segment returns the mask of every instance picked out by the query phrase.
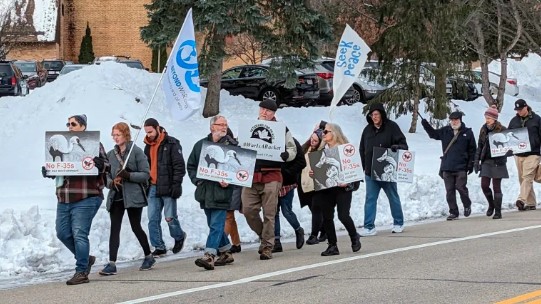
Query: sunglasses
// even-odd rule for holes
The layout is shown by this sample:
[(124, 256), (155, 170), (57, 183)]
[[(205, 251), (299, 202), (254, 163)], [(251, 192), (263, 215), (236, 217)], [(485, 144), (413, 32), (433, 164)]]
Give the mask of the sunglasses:
[(325, 130), (322, 132), (325, 136), (326, 135), (331, 132), (333, 131), (330, 130)]
[(69, 127), (71, 124), (72, 127), (76, 127), (79, 125), (75, 122), (68, 122), (67, 124), (66, 122), (66, 127)]

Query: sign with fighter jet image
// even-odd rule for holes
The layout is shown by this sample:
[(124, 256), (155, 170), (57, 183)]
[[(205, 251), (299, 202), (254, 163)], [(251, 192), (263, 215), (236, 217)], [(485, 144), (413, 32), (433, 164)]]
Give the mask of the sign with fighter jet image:
[(100, 131), (73, 132), (61, 131), (47, 131), (45, 134), (45, 166), (48, 176), (66, 176), (89, 175), (98, 175), (98, 171), (94, 164), (93, 158), (99, 155), (100, 137)]
[(258, 120), (245, 120), (239, 122), (239, 129), (238, 136), (239, 146), (243, 148), (257, 151), (257, 159), (276, 161), (283, 162), (280, 156), (281, 153), (285, 151), (285, 138), (286, 128), (284, 123), (272, 121)]
[(527, 128), (522, 128), (518, 129), (510, 129), (497, 133), (489, 133), (490, 155), (493, 157), (504, 156), (508, 150), (512, 150), (514, 154), (518, 154), (527, 152), (531, 151), (530, 141), (528, 133)]
[(254, 171), (257, 152), (253, 150), (244, 149), (236, 146), (219, 144), (208, 141), (204, 141), (202, 146), (196, 178), (220, 182), (221, 181), (231, 184), (247, 187), (251, 187), (253, 178)]
[(412, 183), (414, 174), (415, 153), (413, 151), (403, 150), (398, 150), (394, 152), (390, 149), (378, 147), (374, 147), (373, 155), (371, 176), (374, 180), (386, 182), (401, 182)]
[(357, 148), (353, 145), (348, 143), (331, 148), (309, 153), (310, 167), (314, 173), (313, 177), (314, 181), (314, 187), (316, 191), (333, 187), (336, 187), (340, 185), (363, 180), (363, 173), (361, 163), (361, 159)]

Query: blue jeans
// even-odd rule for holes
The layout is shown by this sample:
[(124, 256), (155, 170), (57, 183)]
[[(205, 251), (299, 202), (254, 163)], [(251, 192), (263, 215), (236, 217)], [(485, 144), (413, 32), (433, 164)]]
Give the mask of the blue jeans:
[(181, 241), (184, 237), (184, 233), (179, 222), (177, 214), (177, 200), (170, 197), (156, 197), (156, 185), (151, 185), (148, 196), (148, 217), (149, 221), (148, 225), (149, 233), (149, 237), (151, 244), (155, 249), (166, 250), (166, 247), (162, 237), (161, 220), (162, 209), (169, 228), (170, 236), (176, 241)]
[(227, 210), (217, 209), (204, 209), (205, 214), (207, 218), (207, 223), (210, 230), (207, 238), (205, 252), (210, 254), (217, 255), (217, 252), (224, 252), (230, 249), (231, 245), (227, 236), (224, 232), (225, 221), (226, 219)]
[(403, 225), (404, 221), (400, 198), (398, 194), (396, 182), (385, 182), (373, 180), (370, 176), (366, 175), (365, 174), (366, 194), (364, 210), (365, 214), (364, 219), (364, 228), (371, 229), (375, 228), (374, 222), (375, 222), (377, 207), (377, 202), (381, 188), (384, 191), (389, 200), (392, 216), (394, 220), (394, 225)]
[(283, 215), (295, 231), (301, 227), (299, 222), (295, 214), (292, 209), (292, 204), (294, 196), (294, 189), (292, 189), (284, 196), (278, 198), (278, 208), (275, 217), (275, 227), (274, 232), (275, 234), (275, 238), (280, 238), (280, 218), (279, 214), (281, 209)]
[(88, 267), (90, 245), (88, 237), (93, 219), (100, 207), (102, 200), (99, 196), (94, 196), (72, 203), (57, 203), (56, 226), (56, 234), (58, 239), (73, 253), (76, 260), (76, 272), (86, 272)]

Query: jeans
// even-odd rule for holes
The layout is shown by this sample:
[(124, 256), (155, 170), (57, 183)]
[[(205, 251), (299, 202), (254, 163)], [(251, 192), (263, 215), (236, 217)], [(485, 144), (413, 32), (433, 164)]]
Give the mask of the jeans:
[(469, 195), (468, 188), (466, 187), (467, 181), (467, 171), (461, 171), (455, 172), (443, 171), (443, 177), (446, 190), (446, 197), (449, 208), (449, 213), (458, 216), (459, 212), (456, 197), (456, 191), (458, 191), (464, 208), (471, 208), (471, 201)]
[[(175, 241), (179, 241), (183, 240), (184, 234), (178, 219), (177, 212), (177, 200), (170, 197), (156, 197), (156, 185), (151, 185), (148, 196), (148, 217), (149, 221), (148, 225), (149, 233), (149, 237), (151, 244), (155, 249), (166, 250), (166, 247), (162, 237), (161, 220), (161, 215), (162, 209), (168, 224), (170, 235)], [(168, 222), (167, 219), (171, 219)]]
[(278, 198), (278, 206), (277, 211), (275, 217), (275, 229), (274, 227), (275, 238), (280, 238), (280, 218), (279, 214), (281, 209), (283, 215), (292, 227), (294, 230), (298, 230), (301, 226), (295, 214), (292, 209), (292, 204), (294, 196), (294, 189), (292, 189), (284, 196)]
[(210, 230), (207, 238), (205, 252), (210, 254), (217, 255), (217, 252), (224, 252), (230, 249), (231, 245), (227, 236), (224, 232), (224, 227), (226, 218), (227, 210), (217, 209), (204, 209), (205, 214), (207, 218), (207, 223)]
[(56, 226), (56, 234), (58, 239), (73, 253), (76, 260), (76, 272), (86, 272), (88, 267), (90, 245), (88, 237), (93, 219), (100, 207), (102, 200), (99, 196), (89, 197), (80, 201), (72, 203), (57, 203)]
[(385, 193), (390, 203), (391, 213), (394, 221), (393, 225), (403, 225), (404, 220), (400, 198), (398, 194), (396, 182), (387, 182), (377, 181), (365, 174), (366, 193), (364, 210), (365, 214), (364, 221), (364, 227), (367, 229), (371, 229), (375, 228), (374, 222), (375, 222), (377, 207), (377, 202), (381, 188)]

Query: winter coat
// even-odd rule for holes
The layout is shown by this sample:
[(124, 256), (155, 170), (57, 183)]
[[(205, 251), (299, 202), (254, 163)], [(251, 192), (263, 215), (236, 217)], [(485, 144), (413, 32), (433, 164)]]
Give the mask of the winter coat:
[(541, 143), (541, 117), (532, 111), (528, 105), (528, 115), (522, 119), (518, 114), (513, 118), (512, 118), (509, 124), (508, 129), (515, 129), (525, 127), (527, 128), (530, 142), (531, 151), (514, 155), (519, 156), (540, 155)]
[(491, 131), (485, 124), (481, 127), (478, 140), (478, 146), (476, 151), (474, 164), (480, 164), (481, 168), (480, 177), (499, 178), (508, 178), (508, 173), (506, 165), (507, 161), (507, 156), (492, 157), (490, 153), (489, 136), (490, 133), (499, 133), (507, 129), (498, 121), (496, 121), (493, 129)]
[[(187, 167), (188, 175), (193, 184), (197, 186), (194, 194), (196, 201), (199, 201), (201, 209), (223, 209), (228, 210), (230, 207), (234, 188), (232, 184), (224, 188), (217, 182), (197, 178), (197, 173), (203, 142), (208, 141), (212, 142), (212, 136), (210, 133), (208, 136), (198, 141), (194, 146), (187, 162)], [(229, 136), (227, 135), (217, 142), (227, 145), (237, 145), (237, 142)]]
[[(166, 134), (158, 149), (158, 165), (157, 172), (156, 197), (171, 197), (174, 199), (178, 199), (182, 194), (182, 182), (186, 172), (185, 163), (182, 152), (182, 148), (178, 139)], [(150, 145), (146, 144), (144, 152), (148, 159), (149, 165), (151, 164), (150, 155)], [(180, 187), (180, 196), (173, 198), (171, 189)], [(166, 130), (160, 127), (162, 133)]]
[[(362, 163), (365, 174), (370, 175), (373, 157), (373, 151), (374, 147), (390, 148), (393, 145), (399, 145), (398, 149), (407, 150), (408, 148), (406, 138), (400, 128), (395, 122), (388, 119), (384, 108), (381, 103), (376, 103), (371, 106), (366, 117), (368, 124), (364, 129), (361, 138), (359, 149)], [(377, 110), (381, 113), (382, 123), (379, 129), (375, 127), (371, 117), (371, 113)]]
[[(441, 157), (441, 162), (440, 171), (456, 172), (473, 170), (476, 148), (475, 138), (471, 128), (467, 128), (463, 122), (458, 130), (459, 134), (457, 139), (448, 150), (446, 154)], [(450, 125), (435, 130), (424, 118), (422, 121), (422, 125), (430, 138), (441, 141), (442, 148), (442, 152), (444, 152), (455, 135), (453, 130)]]
[[(125, 170), (129, 172), (130, 174), (129, 180), (123, 180), (122, 185), (122, 193), (124, 205), (124, 208), (141, 208), (147, 206), (147, 202), (146, 189), (149, 178), (149, 166), (147, 158), (141, 148), (135, 145), (131, 141), (127, 143), (125, 153), (122, 158), (125, 163), (129, 149), (133, 144), (133, 150), (127, 163)], [(107, 210), (109, 211), (116, 193), (116, 188), (113, 184), (113, 180), (118, 172), (122, 169), (122, 166), (114, 152), (117, 151), (120, 155), (119, 147), (115, 145), (114, 149), (108, 152), (107, 155), (112, 170), (107, 174), (107, 186), (110, 190), (107, 197), (106, 206)]]
[(301, 173), (303, 169), (307, 166), (307, 162), (304, 156), (301, 152), (302, 148), (299, 142), (294, 138), (293, 138), (296, 148), (297, 152), (295, 157), (292, 161), (286, 162), (282, 164), (282, 171), (283, 181), (282, 185), (285, 186), (296, 184), (298, 177)]

